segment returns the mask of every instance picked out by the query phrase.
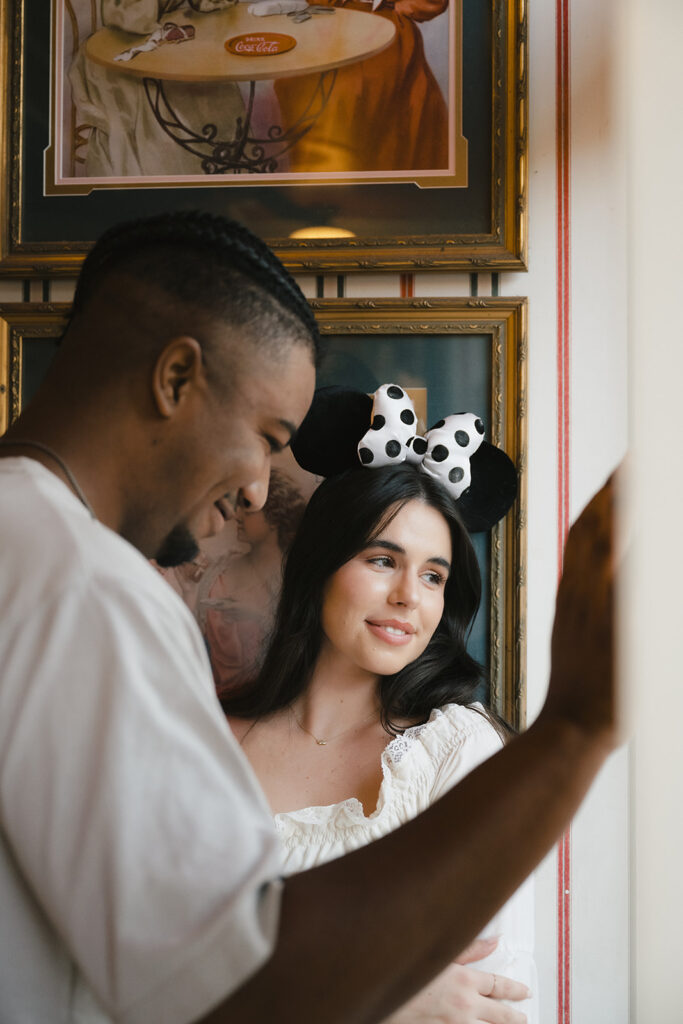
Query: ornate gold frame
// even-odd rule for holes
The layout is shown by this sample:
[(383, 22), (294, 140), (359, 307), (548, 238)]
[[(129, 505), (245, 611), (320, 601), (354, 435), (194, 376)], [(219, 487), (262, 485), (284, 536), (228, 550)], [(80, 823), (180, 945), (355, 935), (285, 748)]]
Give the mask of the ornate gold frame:
[(10, 424), (18, 415), (21, 409), (22, 379), (22, 358), (24, 342), (32, 338), (43, 338), (58, 339), (65, 328), (70, 307), (69, 303), (31, 303), (17, 302), (0, 304), (0, 434), (4, 433)]
[[(396, 222), (386, 225), (386, 236), (375, 233), (384, 221), (370, 222), (367, 237), (302, 240), (273, 236), (266, 220), (249, 226), (265, 237), (290, 269), (304, 273), (346, 272), (362, 270), (419, 271), (429, 269), (488, 270), (525, 269), (527, 252), (527, 0), (492, 0), (491, 139), (491, 161), (490, 218), (485, 229), (467, 233), (456, 225), (445, 227), (446, 234), (400, 235), (402, 204), (418, 202), (425, 189), (403, 194), (395, 206)], [(92, 238), (88, 238), (88, 197), (52, 197), (56, 203), (83, 203), (76, 219), (84, 224), (80, 242), (50, 238), (44, 241), (26, 240), (22, 226), (23, 211), (32, 200), (43, 202), (42, 195), (29, 196), (24, 178), (23, 135), (25, 104), (22, 89), (24, 69), (24, 16), (26, 0), (0, 0), (0, 140), (5, 183), (0, 191), (0, 273), (7, 276), (75, 275)], [(126, 195), (136, 194), (136, 216), (146, 212), (150, 199), (150, 189), (125, 189)], [(163, 189), (168, 207), (188, 203), (183, 189)], [(207, 187), (195, 190), (207, 198), (197, 202), (217, 203), (221, 189)], [(114, 195), (105, 215), (112, 222), (123, 219)], [(393, 187), (379, 184), (367, 187), (377, 190)], [(447, 189), (437, 190), (447, 204)], [(477, 177), (478, 168), (471, 169), (471, 178)], [(313, 187), (311, 197), (321, 195)]]
[[(323, 335), (355, 334), (371, 336), (394, 335), (491, 335), (491, 440), (509, 454), (519, 471), (519, 496), (508, 516), (491, 533), (490, 693), (493, 706), (516, 727), (523, 728), (526, 718), (526, 529), (527, 485), (526, 299), (502, 298), (408, 299), (324, 299), (311, 301)], [(69, 307), (67, 303), (10, 303), (0, 305), (0, 434), (19, 413), (21, 406), (23, 345), (33, 338), (58, 338), (65, 328)]]
[(495, 298), (331, 299), (311, 300), (323, 335), (356, 334), (371, 336), (390, 335), (451, 335), (455, 338), (469, 334), (491, 335), (491, 403), (493, 418), (490, 428), (491, 440), (507, 452), (517, 467), (519, 475), (519, 493), (512, 510), (491, 533), (491, 643), (490, 688), (492, 705), (518, 729), (526, 723), (526, 636), (527, 404), (526, 360), (527, 346), (527, 299), (499, 297)]

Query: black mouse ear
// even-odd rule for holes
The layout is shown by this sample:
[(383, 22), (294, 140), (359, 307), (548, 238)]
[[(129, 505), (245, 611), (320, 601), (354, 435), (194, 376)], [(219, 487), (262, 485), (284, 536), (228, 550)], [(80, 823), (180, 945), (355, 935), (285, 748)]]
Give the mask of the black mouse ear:
[(291, 444), (293, 454), (298, 464), (304, 469), (319, 476), (328, 477), (360, 465), (357, 450), (358, 443), (370, 426), (373, 402), (372, 397), (362, 392), (337, 386), (328, 386), (316, 390), (311, 406)]
[[(298, 464), (304, 469), (318, 476), (329, 477), (359, 466), (358, 443), (368, 430), (372, 421), (373, 397), (357, 390), (336, 386), (328, 386), (317, 390), (308, 413), (292, 441), (292, 452)], [(487, 531), (506, 514), (517, 494), (517, 472), (513, 463), (504, 451), (484, 441), (470, 459), (471, 484), (457, 499), (457, 507), (465, 526), (470, 533)]]
[(470, 486), (460, 497), (457, 502), (457, 507), (465, 526), (471, 533), (487, 531), (506, 515), (517, 495), (518, 481), (517, 472), (513, 462), (504, 451), (486, 442), (482, 442), (479, 448), (471, 458), (470, 465), (472, 481)]

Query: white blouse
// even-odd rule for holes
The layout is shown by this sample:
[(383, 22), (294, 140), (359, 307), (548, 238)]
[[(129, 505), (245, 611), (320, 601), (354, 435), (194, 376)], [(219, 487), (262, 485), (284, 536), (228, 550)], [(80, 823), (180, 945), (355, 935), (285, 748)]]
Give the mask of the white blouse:
[[(462, 779), (474, 768), (501, 748), (502, 741), (488, 719), (474, 707), (451, 704), (433, 711), (427, 723), (410, 728), (390, 742), (382, 753), (381, 764), (383, 777), (376, 809), (367, 817), (360, 801), (354, 797), (333, 805), (309, 807), (275, 815), (275, 824), (284, 849), (284, 875), (290, 875), (326, 862), (384, 836), (420, 813)], [(533, 958), (534, 924), (533, 879), (528, 879), (482, 932), (481, 936), (499, 936), (498, 946), (490, 956), (471, 966), (517, 979), (532, 990), (532, 999), (511, 1004), (527, 1014), (529, 1024), (535, 1024), (538, 1018), (537, 977)]]

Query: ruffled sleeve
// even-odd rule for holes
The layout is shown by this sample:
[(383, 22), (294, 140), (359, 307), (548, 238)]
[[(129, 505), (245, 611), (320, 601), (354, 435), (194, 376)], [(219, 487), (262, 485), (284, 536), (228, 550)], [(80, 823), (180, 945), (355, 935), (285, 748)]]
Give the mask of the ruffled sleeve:
[(479, 765), (501, 749), (502, 740), (485, 714), (481, 703), (468, 707), (451, 704), (438, 711), (433, 712), (430, 721), (434, 726), (428, 730), (423, 727), (418, 737), (424, 746), (433, 766), (433, 775), (430, 792), (430, 803), (434, 802)]

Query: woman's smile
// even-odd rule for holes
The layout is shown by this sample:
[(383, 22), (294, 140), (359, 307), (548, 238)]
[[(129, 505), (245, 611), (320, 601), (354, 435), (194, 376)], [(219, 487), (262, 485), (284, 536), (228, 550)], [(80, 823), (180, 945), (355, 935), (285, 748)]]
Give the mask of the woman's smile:
[(409, 643), (416, 631), (414, 627), (408, 623), (394, 620), (387, 621), (367, 619), (366, 622), (372, 633), (386, 642), (397, 645), (403, 645)]

